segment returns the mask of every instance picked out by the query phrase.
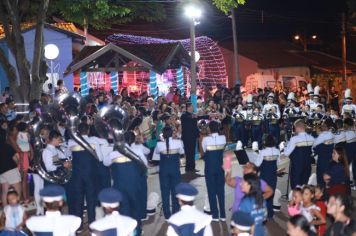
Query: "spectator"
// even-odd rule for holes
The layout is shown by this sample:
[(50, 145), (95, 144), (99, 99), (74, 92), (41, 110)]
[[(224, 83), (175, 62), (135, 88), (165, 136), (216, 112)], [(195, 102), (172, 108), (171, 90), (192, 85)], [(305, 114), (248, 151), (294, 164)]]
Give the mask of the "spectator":
[(287, 226), (287, 232), (289, 236), (316, 236), (316, 235), (311, 229), (310, 225), (305, 217), (301, 215), (296, 215), (289, 219)]

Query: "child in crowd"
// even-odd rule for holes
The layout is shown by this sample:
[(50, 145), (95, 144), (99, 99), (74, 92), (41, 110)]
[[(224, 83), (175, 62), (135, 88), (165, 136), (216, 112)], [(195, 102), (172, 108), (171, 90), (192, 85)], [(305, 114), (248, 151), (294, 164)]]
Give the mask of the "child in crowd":
[(28, 125), (24, 122), (19, 122), (17, 126), (18, 133), (16, 142), (19, 147), (21, 151), (19, 154), (20, 159), (18, 167), (20, 171), (21, 175), (22, 194), (23, 200), (28, 201), (29, 195), (28, 188), (27, 175), (29, 167), (29, 162), (31, 158), (31, 147), (29, 141)]
[(302, 189), (299, 187), (295, 187), (297, 188), (293, 189), (292, 196), (292, 198), (289, 203), (288, 208), (288, 213), (290, 217), (292, 217), (296, 215), (300, 214), (300, 210), (303, 198), (302, 199), (303, 194), (302, 193)]
[[(318, 186), (315, 187), (315, 203), (318, 208), (319, 208), (321, 213), (324, 218), (326, 218), (326, 211), (327, 213), (326, 203), (324, 195), (324, 191), (323, 187), (322, 187), (318, 185)], [(317, 234), (320, 236), (324, 235), (324, 234), (326, 230), (326, 224), (322, 224), (318, 226), (317, 230)]]
[(316, 232), (315, 226), (321, 225), (325, 225), (326, 223), (325, 217), (321, 214), (320, 208), (314, 203), (315, 194), (315, 190), (313, 186), (307, 185), (305, 185), (302, 190), (303, 194), (303, 198), (302, 205), (300, 209), (301, 213), (308, 221), (312, 226), (312, 231)]
[(25, 210), (19, 203), (20, 198), (18, 194), (14, 189), (10, 189), (8, 193), (7, 194), (7, 199), (8, 205), (5, 206), (1, 215), (0, 220), (0, 226), (1, 224), (0, 231), (1, 229), (12, 231), (21, 231), (25, 223), (27, 217), (26, 216)]

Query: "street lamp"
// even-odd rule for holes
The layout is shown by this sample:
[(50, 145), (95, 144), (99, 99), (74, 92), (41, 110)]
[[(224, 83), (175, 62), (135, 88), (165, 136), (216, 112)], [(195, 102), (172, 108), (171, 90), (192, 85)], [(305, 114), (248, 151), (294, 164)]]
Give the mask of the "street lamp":
[(185, 14), (190, 20), (190, 40), (191, 46), (190, 44), (191, 50), (191, 66), (190, 70), (191, 84), (191, 89), (190, 94), (192, 103), (194, 108), (194, 112), (198, 111), (197, 110), (197, 100), (196, 89), (197, 85), (196, 62), (196, 54), (195, 33), (195, 28), (196, 20), (200, 18), (202, 14), (201, 10), (195, 5), (187, 5), (185, 9)]
[(55, 86), (54, 81), (53, 64), (53, 60), (57, 58), (59, 54), (59, 50), (57, 46), (54, 44), (47, 44), (44, 48), (45, 52), (44, 53), (46, 59), (50, 60), (51, 79), (52, 81), (52, 96), (54, 102), (55, 94)]
[[(307, 47), (308, 43), (310, 43), (311, 40), (309, 38), (309, 41), (305, 32), (303, 36), (303, 37), (298, 34), (294, 35), (294, 40), (299, 41), (303, 44), (303, 47), (305, 52), (307, 51)], [(315, 35), (313, 35), (310, 37), (312, 40), (316, 40), (318, 38), (317, 35), (313, 34)]]

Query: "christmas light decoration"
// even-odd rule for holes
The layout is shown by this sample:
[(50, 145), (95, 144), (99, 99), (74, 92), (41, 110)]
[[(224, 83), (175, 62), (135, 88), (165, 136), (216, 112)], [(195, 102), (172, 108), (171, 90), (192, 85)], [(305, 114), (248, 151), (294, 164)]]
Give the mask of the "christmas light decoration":
[(118, 73), (116, 72), (111, 72), (111, 78), (110, 76), (111, 82), (111, 87), (113, 90), (116, 96), (118, 93)]
[[(223, 56), (217, 44), (210, 38), (205, 36), (201, 36), (196, 38), (196, 49), (200, 55), (200, 59), (198, 63), (199, 66), (204, 65), (198, 70), (204, 70), (204, 73), (200, 73), (198, 78), (199, 84), (203, 86), (214, 87), (218, 85), (226, 85), (227, 77), (226, 69), (224, 61)], [(153, 44), (162, 44), (176, 42), (180, 42), (187, 51), (190, 51), (190, 39), (176, 40), (165, 39), (122, 34), (114, 34), (107, 37), (106, 42), (108, 43), (110, 42), (116, 44)], [(183, 77), (189, 76), (188, 70), (184, 70), (185, 75), (187, 75)], [(186, 88), (188, 83), (185, 83)]]
[(181, 66), (180, 68), (176, 70), (177, 83), (177, 87), (179, 90), (181, 95), (185, 94), (184, 93), (184, 82), (183, 73), (183, 69)]
[(156, 72), (152, 71), (150, 71), (150, 95), (153, 96), (153, 97), (156, 102), (158, 95), (157, 87), (156, 78)]
[(87, 77), (87, 73), (85, 72), (81, 72), (80, 75), (80, 84), (81, 92), (81, 96), (85, 96), (89, 94), (89, 90)]

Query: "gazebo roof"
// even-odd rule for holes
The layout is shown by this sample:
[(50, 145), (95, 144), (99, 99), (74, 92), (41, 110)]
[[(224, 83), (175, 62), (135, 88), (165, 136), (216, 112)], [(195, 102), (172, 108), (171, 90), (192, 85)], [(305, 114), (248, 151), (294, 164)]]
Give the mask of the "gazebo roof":
[[(105, 72), (131, 70), (152, 70), (160, 74), (161, 74), (168, 69), (175, 69), (182, 65), (190, 67), (190, 57), (188, 53), (178, 41), (173, 43), (163, 44), (117, 44), (117, 45), (110, 43), (104, 46), (88, 46), (84, 47), (67, 68), (65, 72), (65, 76), (76, 71), (98, 71)], [(132, 66), (126, 65), (131, 61), (136, 62), (140, 66)]]

